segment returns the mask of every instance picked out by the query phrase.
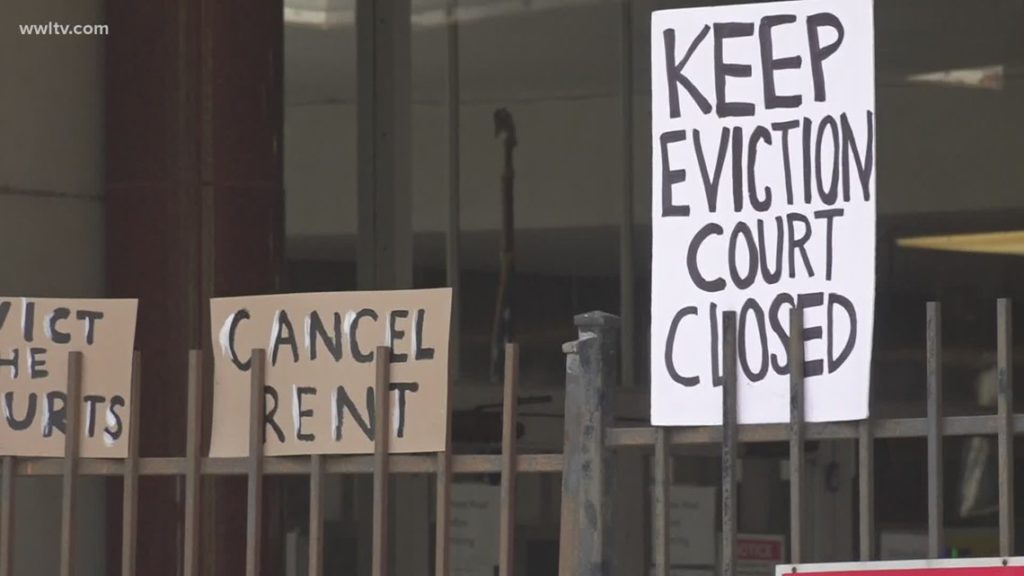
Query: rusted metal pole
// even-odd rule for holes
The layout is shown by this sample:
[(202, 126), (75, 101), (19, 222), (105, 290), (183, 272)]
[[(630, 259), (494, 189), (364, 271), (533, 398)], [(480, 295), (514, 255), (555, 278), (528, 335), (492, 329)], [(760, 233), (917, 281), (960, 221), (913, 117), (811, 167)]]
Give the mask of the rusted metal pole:
[(0, 487), (0, 576), (11, 576), (13, 572), (13, 537), (15, 493), (15, 477), (17, 470), (15, 457), (6, 455), (3, 459), (3, 478)]
[(942, 443), (943, 439), (942, 420), (942, 325), (941, 308), (939, 302), (928, 302), (926, 307), (927, 377), (926, 387), (927, 403), (927, 457), (928, 479), (928, 548), (929, 558), (940, 558), (944, 541), (943, 498), (943, 464)]
[(324, 570), (323, 562), (324, 498), (324, 478), (325, 480), (323, 457), (320, 453), (311, 455), (310, 486), (308, 572), (308, 576), (323, 576)]
[(249, 411), (249, 433), (248, 437), (249, 447), (246, 466), (248, 475), (246, 541), (246, 576), (257, 576), (261, 573), (262, 551), (264, 460), (264, 450), (266, 363), (266, 351), (262, 349), (253, 350), (250, 386), (251, 392)]
[(789, 464), (790, 478), (790, 562), (795, 564), (802, 562), (803, 530), (802, 526), (805, 465), (804, 442), (804, 362), (803, 311), (797, 307), (792, 307), (790, 317), (790, 338), (789, 355), (790, 377), (790, 458)]
[[(446, 393), (447, 401), (443, 423), (446, 437), (444, 450), (436, 455), (435, 486), (435, 537), (434, 576), (448, 576), (450, 567), (450, 554), (449, 543), (450, 525), (449, 518), (452, 475), (451, 438), (452, 402), (452, 385), (456, 378), (458, 371), (456, 364), (457, 360), (456, 356), (449, 356), (449, 376)], [(453, 298), (455, 293), (453, 289)]]
[(671, 563), (669, 541), (670, 543), (670, 467), (671, 459), (668, 435), (669, 428), (659, 427), (656, 431), (654, 451), (654, 491), (652, 500), (654, 521), (653, 532), (654, 549), (653, 554), (655, 570), (655, 576), (669, 576)]
[(599, 311), (576, 316), (575, 321), (580, 338), (563, 346), (566, 356), (565, 429), (564, 434), (560, 554), (559, 574), (563, 576), (605, 576), (611, 572), (612, 480), (611, 454), (605, 442), (605, 434), (612, 421), (613, 392), (619, 369), (619, 318)]
[(504, 358), (505, 362), (502, 432), (501, 484), (500, 489), (501, 502), (500, 507), (499, 546), (499, 576), (514, 576), (514, 562), (516, 514), (516, 476), (517, 434), (519, 351), (518, 344), (510, 343), (505, 346)]
[(188, 358), (187, 438), (186, 450), (184, 532), (184, 576), (199, 576), (200, 572), (201, 492), (202, 403), (203, 359), (202, 350), (190, 350)]
[(722, 445), (722, 523), (721, 576), (735, 576), (737, 520), (737, 483), (738, 479), (737, 460), (738, 441), (737, 435), (738, 406), (736, 316), (735, 311), (726, 311), (723, 316), (723, 326), (724, 340), (722, 361), (724, 376), (722, 392), (723, 396)]
[(141, 354), (137, 350), (133, 357), (131, 384), (129, 399), (131, 403), (129, 410), (130, 429), (127, 437), (128, 449), (123, 478), (122, 529), (122, 543), (121, 572), (123, 576), (132, 576), (136, 575), (138, 502), (139, 431), (141, 424), (139, 418), (141, 366)]
[(390, 487), (389, 444), (391, 432), (389, 399), (390, 401), (390, 349), (379, 345), (376, 349), (375, 372), (375, 422), (374, 426), (373, 519), (372, 544), (372, 576), (387, 576), (389, 572), (389, 493)]
[(1014, 443), (1013, 420), (1013, 353), (1012, 304), (1009, 299), (1004, 298), (997, 301), (997, 374), (998, 410), (999, 513), (1000, 554), (1005, 557), (1013, 556), (1015, 535), (1014, 528)]
[(874, 530), (874, 437), (870, 418), (859, 423), (858, 428), (859, 437), (858, 442), (859, 525), (860, 555), (860, 561), (869, 561), (873, 559), (873, 552), (875, 539)]
[(77, 351), (69, 352), (68, 363), (65, 430), (65, 449), (62, 491), (60, 540), (61, 547), (59, 576), (71, 576), (75, 573), (76, 563), (76, 542), (75, 533), (78, 484), (78, 472), (80, 437), (79, 421), (81, 397), (81, 389), (84, 353)]

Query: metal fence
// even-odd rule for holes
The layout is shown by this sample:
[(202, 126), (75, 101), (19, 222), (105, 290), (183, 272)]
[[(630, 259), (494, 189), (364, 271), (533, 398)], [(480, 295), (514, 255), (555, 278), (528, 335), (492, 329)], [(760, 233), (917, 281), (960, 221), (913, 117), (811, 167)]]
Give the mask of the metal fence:
[[(307, 475), (310, 483), (309, 534), (309, 575), (323, 575), (323, 512), (324, 476), (330, 474), (373, 474), (372, 575), (388, 575), (388, 490), (391, 474), (436, 474), (437, 526), (435, 556), (435, 574), (448, 574), (448, 521), (450, 485), (453, 474), (500, 473), (501, 482), (500, 574), (512, 574), (515, 473), (559, 472), (563, 466), (561, 454), (518, 455), (516, 448), (516, 421), (519, 348), (513, 344), (506, 349), (502, 454), (461, 454), (393, 455), (388, 453), (389, 408), (389, 348), (379, 347), (376, 351), (374, 430), (375, 450), (374, 455), (314, 455), (307, 457), (265, 457), (262, 452), (266, 352), (254, 350), (251, 391), (248, 457), (240, 458), (213, 458), (200, 455), (203, 434), (202, 417), (202, 352), (189, 352), (187, 427), (187, 445), (185, 457), (139, 457), (138, 448), (141, 360), (137, 352), (133, 362), (131, 421), (128, 456), (125, 460), (83, 459), (78, 457), (79, 436), (67, 435), (64, 458), (3, 457), (3, 477), (0, 489), (0, 576), (11, 576), (13, 568), (15, 478), (19, 476), (61, 476), (60, 576), (72, 576), (76, 571), (75, 514), (78, 479), (82, 476), (123, 476), (122, 551), (120, 573), (127, 576), (135, 575), (139, 476), (179, 476), (185, 479), (183, 562), (185, 576), (197, 576), (200, 572), (201, 478), (230, 475), (247, 477), (246, 576), (254, 576), (261, 572), (263, 504), (263, 480), (266, 475)], [(79, 430), (83, 353), (73, 352), (69, 354), (66, 430)]]
[[(927, 305), (927, 417), (812, 424), (803, 422), (802, 317), (795, 311), (790, 319), (791, 379), (791, 420), (788, 424), (737, 425), (736, 313), (725, 313), (724, 326), (723, 426), (683, 428), (615, 427), (612, 398), (619, 378), (619, 325), (617, 317), (597, 312), (575, 317), (580, 339), (566, 344), (565, 432), (563, 454), (519, 454), (516, 439), (519, 351), (513, 343), (506, 350), (501, 454), (461, 454), (393, 455), (388, 453), (389, 349), (376, 349), (374, 455), (315, 455), (307, 457), (264, 457), (262, 451), (266, 351), (254, 351), (248, 457), (214, 458), (202, 456), (202, 352), (189, 353), (187, 445), (185, 457), (141, 458), (138, 454), (138, 425), (130, 428), (129, 455), (125, 460), (79, 459), (77, 435), (67, 436), (64, 458), (3, 458), (3, 482), (0, 488), (0, 576), (13, 574), (15, 476), (62, 476), (60, 575), (71, 576), (76, 571), (74, 521), (77, 481), (80, 476), (120, 476), (124, 479), (121, 574), (135, 575), (138, 480), (139, 476), (179, 476), (185, 478), (183, 562), (185, 576), (199, 575), (201, 478), (230, 475), (247, 476), (246, 575), (257, 576), (261, 569), (263, 503), (262, 490), (265, 475), (309, 476), (309, 575), (323, 575), (324, 477), (333, 474), (373, 474), (372, 576), (388, 575), (388, 490), (391, 474), (432, 474), (436, 476), (435, 575), (449, 574), (448, 534), (450, 485), (454, 474), (501, 474), (498, 575), (514, 575), (515, 494), (517, 474), (562, 473), (559, 574), (603, 576), (611, 573), (612, 477), (614, 450), (629, 447), (652, 448), (654, 465), (653, 530), (655, 575), (669, 574), (669, 466), (672, 445), (721, 445), (722, 576), (735, 576), (737, 454), (741, 443), (788, 442), (790, 454), (790, 563), (802, 561), (803, 484), (805, 479), (804, 442), (812, 440), (850, 439), (858, 442), (860, 560), (874, 559), (874, 439), (879, 438), (926, 438), (928, 470), (928, 537), (930, 557), (939, 557), (943, 540), (942, 441), (944, 436), (998, 435), (1000, 553), (1013, 555), (1013, 436), (1024, 429), (1024, 415), (1013, 415), (1011, 303), (1006, 299), (997, 301), (998, 414), (949, 418), (942, 415), (941, 378), (941, 309), (936, 302)], [(71, 352), (68, 375), (67, 430), (78, 430), (82, 354)], [(138, 424), (140, 359), (137, 353), (133, 367), (131, 419)]]

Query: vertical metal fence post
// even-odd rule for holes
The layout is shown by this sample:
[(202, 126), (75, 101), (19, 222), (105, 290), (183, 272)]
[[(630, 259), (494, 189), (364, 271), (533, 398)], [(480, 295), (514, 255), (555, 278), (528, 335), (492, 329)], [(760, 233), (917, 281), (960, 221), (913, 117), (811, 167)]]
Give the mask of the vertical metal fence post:
[(139, 445), (139, 435), (138, 431), (141, 426), (139, 419), (141, 364), (141, 354), (136, 350), (133, 359), (131, 380), (129, 417), (130, 427), (125, 440), (128, 444), (128, 454), (124, 465), (122, 519), (122, 546), (121, 567), (123, 576), (134, 576), (136, 567), (137, 524)]
[(79, 424), (83, 362), (83, 353), (77, 351), (69, 352), (68, 360), (67, 389), (65, 407), (65, 438), (64, 469), (62, 483), (61, 523), (60, 542), (61, 546), (60, 561), (60, 576), (72, 576), (75, 571), (75, 523), (77, 503), (77, 480), (80, 439)]
[(997, 301), (997, 378), (998, 400), (998, 442), (1000, 554), (1005, 557), (1014, 556), (1014, 439), (1013, 416), (1013, 352), (1012, 301), (1003, 297)]
[(500, 506), (499, 547), (499, 576), (514, 576), (514, 551), (516, 516), (516, 479), (518, 384), (519, 358), (518, 344), (510, 343), (505, 346), (505, 366), (502, 431), (501, 482), (500, 490), (501, 500)]
[(252, 352), (250, 409), (249, 416), (249, 450), (247, 460), (248, 486), (247, 497), (246, 576), (259, 576), (261, 569), (262, 552), (263, 484), (263, 459), (265, 424), (266, 350), (257, 349)]
[(458, 373), (457, 358), (452, 355), (449, 359), (449, 376), (447, 388), (447, 401), (443, 424), (446, 436), (445, 449), (436, 455), (435, 492), (435, 567), (434, 576), (449, 576), (449, 528), (450, 494), (452, 477), (451, 472), (451, 448), (452, 444), (451, 427), (453, 397), (452, 392), (453, 384)]
[(655, 576), (669, 576), (671, 563), (669, 543), (670, 509), (670, 448), (668, 436), (669, 429), (665, 427), (659, 427), (655, 429), (654, 464), (653, 509), (654, 525), (653, 530), (654, 552)]
[(202, 350), (190, 350), (188, 358), (188, 380), (185, 481), (184, 540), (184, 576), (199, 576), (201, 500), (200, 496), (201, 482), (200, 457), (202, 437), (202, 389), (203, 373)]
[(390, 480), (389, 451), (390, 429), (390, 349), (380, 345), (376, 350), (375, 364), (376, 368), (375, 389), (373, 500), (372, 563), (372, 576), (388, 576), (389, 491)]
[(722, 576), (735, 576), (737, 517), (737, 422), (738, 416), (736, 311), (726, 311), (723, 315), (723, 329), (724, 341), (722, 359), (724, 377), (722, 389), (722, 407), (723, 411), (722, 428), (722, 526), (721, 571)]
[(311, 455), (310, 471), (309, 529), (308, 576), (322, 576), (324, 571), (323, 560), (323, 538), (324, 520), (323, 516), (324, 498), (324, 457), (320, 454)]
[(929, 302), (926, 307), (927, 375), (927, 417), (928, 493), (928, 552), (930, 558), (939, 558), (942, 553), (943, 541), (943, 504), (942, 405), (942, 349), (941, 336), (942, 332), (941, 309), (939, 302)]
[(874, 440), (871, 420), (869, 418), (859, 423), (858, 454), (859, 517), (859, 533), (860, 561), (869, 561), (873, 559), (873, 553), (875, 537), (874, 532)]
[(11, 576), (13, 572), (13, 549), (14, 539), (13, 528), (16, 463), (15, 457), (6, 455), (3, 459), (3, 477), (0, 486), (0, 576)]
[(568, 576), (605, 576), (611, 572), (610, 551), (612, 540), (610, 535), (612, 523), (610, 450), (605, 445), (606, 428), (611, 425), (613, 388), (619, 370), (619, 320), (614, 315), (598, 312), (576, 315), (575, 322), (579, 332), (579, 339), (563, 345), (566, 356), (565, 429), (564, 435), (559, 575)]
[(804, 444), (804, 361), (803, 310), (794, 306), (791, 310), (789, 323), (790, 411), (789, 439), (790, 505), (790, 539), (791, 543), (790, 562), (795, 564), (803, 561), (802, 552), (803, 531), (802, 526), (805, 461)]
[(437, 468), (435, 480), (435, 576), (449, 576), (449, 523), (451, 476), (451, 465), (450, 442), (449, 449), (437, 455)]

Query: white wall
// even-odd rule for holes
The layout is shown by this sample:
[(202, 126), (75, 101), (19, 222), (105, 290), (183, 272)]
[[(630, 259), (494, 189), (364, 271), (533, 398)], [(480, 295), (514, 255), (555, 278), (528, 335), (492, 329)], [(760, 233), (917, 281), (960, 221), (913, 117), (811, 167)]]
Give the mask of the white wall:
[[(101, 297), (104, 292), (103, 196), (104, 144), (103, 39), (94, 37), (20, 36), (16, 25), (35, 23), (91, 24), (104, 22), (103, 0), (5, 0), (0, 3), (0, 147), (0, 245), (3, 251), (0, 273), (0, 295)], [(59, 567), (60, 480), (56, 478), (20, 478), (16, 485), (15, 575), (28, 576), (56, 574)], [(78, 568), (80, 574), (105, 574), (105, 491), (103, 479), (89, 477), (80, 483), (78, 519)]]

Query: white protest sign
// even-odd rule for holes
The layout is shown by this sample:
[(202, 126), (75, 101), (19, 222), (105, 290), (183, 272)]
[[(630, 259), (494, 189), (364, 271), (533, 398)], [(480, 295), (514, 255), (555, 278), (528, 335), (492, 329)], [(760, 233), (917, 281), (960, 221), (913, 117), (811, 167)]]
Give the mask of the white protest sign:
[(804, 312), (806, 420), (813, 421), (851, 420), (867, 417), (873, 321), (875, 262), (875, 137), (872, 3), (867, 0), (814, 0), (657, 11), (652, 16), (652, 213), (653, 231), (651, 355), (652, 378), (651, 415), (654, 425), (720, 425), (724, 311), (736, 311), (740, 423), (784, 422), (789, 420), (789, 314), (794, 305)]

